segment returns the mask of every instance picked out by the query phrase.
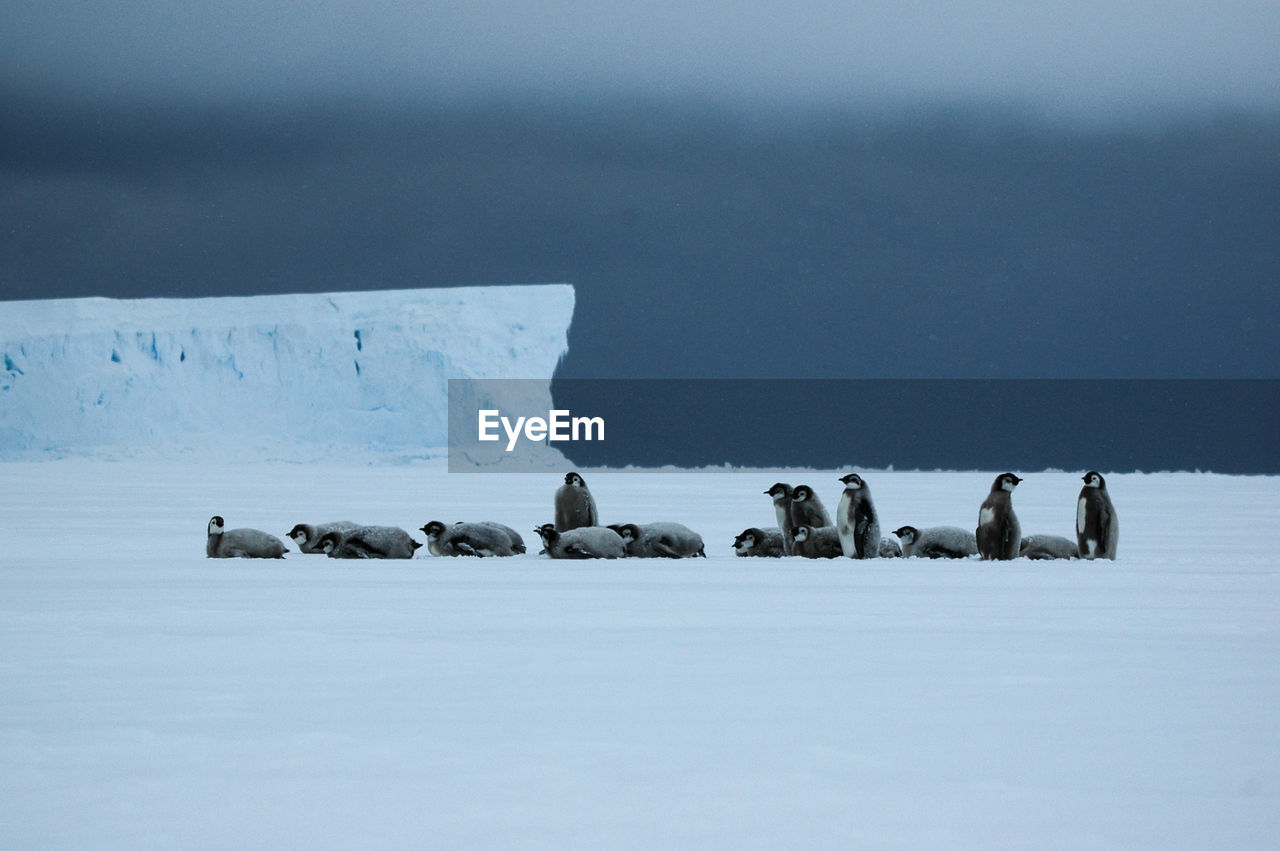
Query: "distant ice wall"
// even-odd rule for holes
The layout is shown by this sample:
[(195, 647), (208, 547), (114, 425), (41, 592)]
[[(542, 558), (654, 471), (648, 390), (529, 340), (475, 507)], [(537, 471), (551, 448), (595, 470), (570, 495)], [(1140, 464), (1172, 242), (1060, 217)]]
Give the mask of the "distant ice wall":
[(565, 352), (574, 305), (573, 287), (559, 284), (285, 295), (230, 298), (117, 300), (97, 298), (0, 303), (0, 458), (158, 451), (238, 451), (264, 457), (312, 457), (318, 446), (357, 451), (431, 454), (447, 446), (447, 378), (545, 378), (550, 408), (550, 378)]

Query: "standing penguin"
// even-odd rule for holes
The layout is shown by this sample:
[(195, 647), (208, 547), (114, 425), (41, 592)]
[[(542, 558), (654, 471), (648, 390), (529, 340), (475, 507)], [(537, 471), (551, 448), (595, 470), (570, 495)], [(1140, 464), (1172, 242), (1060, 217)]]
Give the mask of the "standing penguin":
[(851, 473), (838, 479), (845, 485), (837, 511), (836, 525), (844, 557), (861, 559), (879, 557), (881, 540), (879, 523), (867, 485), (857, 473)]
[(772, 498), (776, 516), (782, 537), (783, 555), (792, 556), (794, 547), (791, 532), (790, 508), (792, 499), (792, 488), (788, 483), (777, 482), (764, 492)]
[(1010, 560), (1019, 557), (1021, 534), (1020, 525), (1012, 507), (1011, 494), (1022, 479), (1011, 473), (1003, 473), (995, 479), (990, 492), (980, 508), (979, 521), (976, 531), (976, 541), (979, 554), (983, 560)]
[(1116, 556), (1119, 528), (1118, 518), (1106, 488), (1104, 477), (1096, 471), (1090, 471), (1082, 477), (1084, 483), (1077, 502), (1077, 539), (1080, 556), (1087, 559), (1104, 558), (1114, 560)]
[(554, 529), (558, 532), (564, 532), (572, 529), (599, 526), (599, 515), (594, 499), (581, 476), (575, 472), (568, 472), (564, 478), (564, 484), (559, 487), (555, 494), (555, 516)]
[(792, 528), (807, 525), (816, 528), (820, 528), (834, 525), (831, 520), (821, 500), (811, 487), (807, 485), (798, 485), (792, 491), (790, 513)]

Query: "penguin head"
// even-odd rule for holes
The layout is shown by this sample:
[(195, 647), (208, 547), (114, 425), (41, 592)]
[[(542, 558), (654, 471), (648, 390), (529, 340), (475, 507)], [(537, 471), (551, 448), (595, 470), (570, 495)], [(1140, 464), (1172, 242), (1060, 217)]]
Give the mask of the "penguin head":
[(224, 526), (224, 518), (215, 514), (210, 520), (208, 524), (208, 534), (221, 534)]
[(919, 535), (919, 530), (912, 526), (903, 526), (893, 532), (894, 535), (907, 544), (911, 544), (915, 542)]
[(757, 532), (756, 528), (748, 528), (738, 535), (734, 540), (733, 549), (744, 552), (754, 548), (756, 540)]
[(1105, 489), (1105, 481), (1102, 475), (1095, 471), (1089, 471), (1081, 478), (1087, 487)]
[(812, 492), (811, 488), (805, 484), (795, 487), (792, 493), (792, 502), (801, 502), (807, 499), (811, 496)]
[(428, 538), (431, 541), (436, 541), (445, 532), (445, 525), (440, 521), (431, 521), (419, 528)]
[(864, 482), (857, 473), (849, 473), (838, 480), (845, 484), (846, 488), (852, 490), (860, 489), (864, 487)]
[(792, 490), (791, 486), (785, 483), (779, 482), (773, 485), (767, 490), (764, 493), (773, 497), (775, 500), (792, 496)]
[(639, 539), (641, 532), (637, 524), (622, 524), (615, 527), (611, 527), (623, 540), (627, 544)]
[(799, 542), (803, 542), (807, 540), (810, 534), (811, 526), (803, 525), (791, 527), (791, 535), (794, 541)]
[(1023, 479), (1012, 473), (1006, 472), (997, 477), (992, 486), (992, 491), (1001, 491), (1012, 492), (1015, 488)]
[(338, 545), (340, 537), (339, 533), (335, 532), (329, 532), (322, 537), (318, 543), (318, 548), (327, 555), (331, 555)]
[(545, 547), (551, 547), (559, 537), (559, 533), (555, 529), (553, 524), (547, 523), (533, 529), (539, 535), (543, 542)]
[(296, 543), (300, 545), (306, 542), (308, 535), (306, 528), (304, 524), (296, 524), (287, 536)]
[(568, 472), (564, 478), (564, 483), (569, 486), (576, 487), (585, 487), (585, 482), (579, 474), (575, 472)]

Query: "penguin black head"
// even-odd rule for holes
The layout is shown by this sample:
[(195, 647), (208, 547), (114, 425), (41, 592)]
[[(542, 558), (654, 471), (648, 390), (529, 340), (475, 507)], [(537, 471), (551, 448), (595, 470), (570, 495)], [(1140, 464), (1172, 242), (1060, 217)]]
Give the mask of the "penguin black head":
[(1102, 475), (1095, 471), (1090, 471), (1081, 478), (1086, 487), (1105, 489), (1105, 481)]
[(805, 525), (801, 525), (790, 528), (791, 535), (794, 541), (799, 542), (803, 542), (808, 539), (810, 533), (811, 527)]
[(565, 484), (574, 487), (586, 487), (585, 482), (579, 474), (575, 472), (570, 472), (565, 475), (564, 480)]
[(919, 535), (918, 529), (912, 526), (903, 526), (893, 532), (894, 535), (906, 543), (911, 544), (915, 542)]
[(305, 524), (296, 524), (288, 534), (289, 538), (300, 544), (304, 543), (308, 537), (308, 533)]
[(318, 543), (318, 548), (322, 550), (325, 554), (331, 554), (337, 548), (341, 537), (339, 532), (329, 532), (322, 537)]
[(758, 529), (753, 527), (745, 530), (736, 537), (734, 541), (733, 548), (741, 551), (750, 549), (754, 547), (759, 533)]
[(790, 486), (785, 483), (778, 482), (773, 485), (767, 490), (764, 493), (775, 498), (786, 497), (790, 497), (792, 490)]
[(223, 517), (216, 515), (210, 519), (208, 526), (208, 534), (219, 534), (223, 531), (224, 523)]
[(864, 482), (857, 473), (849, 473), (838, 480), (845, 484), (847, 489), (855, 490), (864, 487)]
[(801, 485), (794, 488), (792, 492), (792, 498), (793, 502), (801, 502), (809, 498), (812, 494), (812, 489), (806, 485)]
[(624, 543), (630, 543), (639, 539), (641, 532), (638, 524), (621, 524), (615, 527), (611, 526), (618, 535), (623, 539)]
[(548, 547), (552, 546), (559, 537), (559, 533), (555, 529), (553, 524), (547, 523), (534, 528), (535, 533), (539, 534), (545, 546)]
[(431, 521), (419, 528), (430, 539), (435, 539), (445, 532), (445, 525), (440, 521)]
[(1002, 474), (995, 479), (992, 486), (992, 491), (1003, 491), (1012, 492), (1014, 489), (1023, 479), (1012, 473), (1007, 473)]

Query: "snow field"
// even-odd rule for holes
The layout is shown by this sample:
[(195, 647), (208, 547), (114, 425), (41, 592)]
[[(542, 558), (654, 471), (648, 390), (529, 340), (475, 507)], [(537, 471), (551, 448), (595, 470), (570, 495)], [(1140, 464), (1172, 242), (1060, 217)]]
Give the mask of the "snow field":
[[(710, 558), (678, 561), (557, 562), (532, 555), (561, 475), (445, 474), (440, 463), (377, 466), (69, 461), (0, 464), (0, 484), (10, 497), (0, 517), (0, 768), (0, 831), (14, 847), (390, 847), (1273, 847), (1280, 836), (1280, 569), (1280, 479), (1189, 474), (1107, 475), (1122, 524), (1118, 562), (810, 561), (735, 558), (729, 545), (742, 527), (774, 523), (766, 488), (776, 480), (814, 485), (830, 511), (839, 500), (838, 471), (670, 472), (582, 471), (606, 522), (680, 520), (703, 535)], [(428, 520), (495, 519), (518, 528), (532, 552), (512, 559), (349, 562), (291, 552), (283, 562), (205, 559), (204, 527), (212, 513), (282, 536), (294, 523), (346, 519), (416, 529)], [(886, 530), (905, 524), (972, 526), (995, 473), (864, 472)], [(1025, 533), (1071, 534), (1080, 473), (1018, 473), (1027, 477), (1013, 497)]]

